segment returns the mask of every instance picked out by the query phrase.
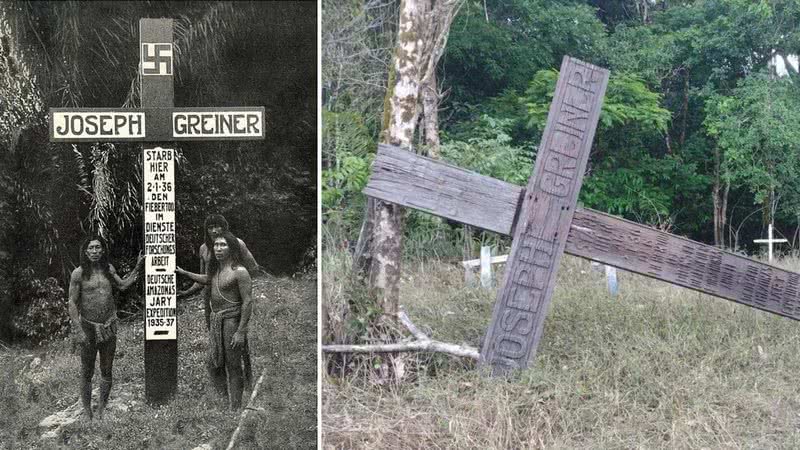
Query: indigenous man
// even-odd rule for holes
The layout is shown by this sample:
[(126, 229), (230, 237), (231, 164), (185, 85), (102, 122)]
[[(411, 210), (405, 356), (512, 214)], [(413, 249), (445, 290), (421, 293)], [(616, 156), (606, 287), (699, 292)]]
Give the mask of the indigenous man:
[(246, 268), (242, 265), (239, 240), (227, 230), (213, 240), (213, 257), (209, 262), (207, 274), (190, 273), (176, 266), (176, 273), (186, 275), (198, 283), (209, 284), (210, 290), (210, 309), (209, 348), (207, 365), (214, 389), (222, 396), (228, 395), (231, 409), (240, 409), (244, 383), (242, 365), (243, 359), (249, 359), (246, 343), (247, 329), (252, 309), (251, 278)]
[[(211, 214), (206, 219), (204, 224), (205, 236), (205, 241), (199, 249), (200, 263), (200, 273), (205, 274), (212, 258), (212, 252), (214, 239), (222, 235), (222, 233), (229, 231), (229, 225), (226, 219), (221, 214)], [(210, 318), (211, 310), (209, 305), (210, 297), (210, 292), (207, 285), (204, 290), (201, 283), (195, 282), (190, 288), (177, 292), (177, 296), (180, 297), (191, 295), (203, 289), (204, 311), (207, 330), (210, 326)], [(243, 240), (237, 238), (240, 251), (240, 264), (244, 266), (252, 277), (259, 266)], [(249, 350), (245, 347), (243, 360), (245, 375), (245, 382), (249, 389), (252, 384), (252, 368), (249, 354)]]
[[(212, 252), (209, 249), (213, 247), (213, 240), (224, 232), (229, 231), (229, 226), (227, 220), (221, 214), (211, 214), (206, 219), (204, 224), (205, 236), (205, 241), (199, 249), (200, 263), (200, 273), (206, 273), (206, 269), (212, 256)], [(237, 238), (238, 243), (241, 251), (241, 263), (248, 271), (252, 276), (259, 267), (253, 256), (243, 241)], [(202, 284), (195, 282), (190, 288), (176, 292), (178, 296), (185, 296), (193, 294), (199, 291), (203, 288)], [(208, 321), (208, 295), (205, 296), (207, 314), (206, 317)]]
[(100, 353), (100, 394), (96, 414), (101, 420), (108, 399), (112, 383), (112, 368), (116, 345), (117, 320), (115, 303), (112, 294), (112, 287), (116, 286), (123, 291), (135, 282), (144, 262), (144, 257), (140, 256), (135, 267), (125, 279), (121, 279), (109, 261), (107, 242), (100, 236), (91, 236), (82, 243), (80, 249), (80, 265), (71, 272), (69, 291), (69, 310), (75, 342), (79, 344), (81, 353), (81, 368), (80, 393), (85, 418), (91, 420), (93, 416), (91, 406), (92, 381), (97, 353)]

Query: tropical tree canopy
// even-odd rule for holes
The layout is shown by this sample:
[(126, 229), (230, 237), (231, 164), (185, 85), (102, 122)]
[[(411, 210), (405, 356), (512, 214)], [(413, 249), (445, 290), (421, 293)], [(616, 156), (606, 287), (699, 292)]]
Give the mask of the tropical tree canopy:
[[(713, 244), (755, 252), (752, 240), (762, 236), (770, 220), (781, 235), (800, 237), (800, 200), (796, 174), (798, 169), (797, 118), (798, 83), (797, 56), (800, 52), (800, 4), (795, 1), (703, 0), (667, 2), (583, 0), (467, 0), (452, 23), (449, 41), (437, 73), (445, 96), (439, 112), (443, 158), (464, 167), (523, 185), (529, 175), (562, 57), (566, 54), (610, 69), (612, 74), (580, 199), (585, 206), (602, 210)], [(338, 130), (336, 137), (359, 130), (359, 150), (339, 153), (323, 138), (324, 164), (339, 175), (324, 175), (323, 194), (333, 188), (338, 202), (325, 203), (323, 213), (349, 239), (358, 232), (363, 172), (378, 139), (374, 129), (356, 124), (380, 123), (380, 106), (356, 109), (338, 102), (337, 114), (351, 114), (352, 131)], [(449, 236), (452, 254), (460, 253), (462, 233), (444, 223), (436, 234), (412, 212), (406, 232), (411, 243), (432, 236)], [(364, 47), (379, 53), (388, 34), (384, 27), (365, 27)], [(363, 106), (378, 94), (364, 92)], [(365, 133), (371, 133), (372, 146), (364, 143)], [(323, 74), (329, 64), (335, 68), (334, 61), (323, 61)], [(336, 102), (323, 98), (329, 107)]]

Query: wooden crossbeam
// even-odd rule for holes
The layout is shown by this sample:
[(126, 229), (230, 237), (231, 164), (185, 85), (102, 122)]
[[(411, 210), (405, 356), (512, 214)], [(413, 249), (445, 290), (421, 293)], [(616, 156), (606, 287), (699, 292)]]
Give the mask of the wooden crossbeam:
[[(587, 208), (578, 208), (575, 212), (567, 237), (565, 252), (650, 277), (800, 321), (800, 274), (788, 271), (701, 243)], [(382, 200), (419, 209), (432, 214), (509, 236), (524, 188), (459, 168), (450, 164), (420, 156), (396, 147), (381, 145), (373, 165), (372, 174), (363, 193)]]
[(442, 216), (461, 223), (474, 226), (510, 236), (517, 207), (524, 192), (524, 188), (489, 177), (481, 176), (456, 166), (420, 156), (393, 146), (380, 144), (368, 183), (363, 191), (366, 195), (397, 204)]

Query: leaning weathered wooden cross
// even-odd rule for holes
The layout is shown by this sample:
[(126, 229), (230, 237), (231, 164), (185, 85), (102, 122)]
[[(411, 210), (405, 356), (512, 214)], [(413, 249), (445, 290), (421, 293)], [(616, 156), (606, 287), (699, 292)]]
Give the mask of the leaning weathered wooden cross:
[[(141, 109), (87, 108), (50, 108), (50, 140), (54, 142), (112, 142), (127, 141), (155, 143), (192, 140), (227, 140), (264, 139), (264, 107), (174, 108), (173, 55), (173, 19), (140, 19), (140, 61), (138, 75), (141, 80)], [(145, 271), (145, 395), (149, 404), (163, 404), (173, 396), (177, 388), (177, 333), (175, 264), (175, 211), (174, 150), (153, 144), (143, 148), (143, 188)]]
[(424, 211), (487, 230), (513, 236), (511, 252), (481, 352), (480, 364), (491, 365), (493, 374), (504, 374), (513, 369), (526, 367), (535, 354), (554, 287), (556, 270), (563, 252), (586, 258), (800, 321), (800, 275), (684, 238), (588, 209), (576, 209), (576, 202), (608, 79), (608, 71), (565, 56), (532, 175), (526, 188), (477, 174), (394, 147), (381, 145), (364, 193), (375, 198)]

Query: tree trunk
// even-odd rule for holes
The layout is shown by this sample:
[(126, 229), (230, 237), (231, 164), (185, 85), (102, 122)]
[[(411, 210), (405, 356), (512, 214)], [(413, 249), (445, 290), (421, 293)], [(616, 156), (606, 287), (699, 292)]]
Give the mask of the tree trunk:
[(714, 235), (714, 245), (720, 248), (725, 248), (725, 230), (727, 219), (727, 204), (730, 187), (730, 183), (722, 180), (721, 173), (721, 156), (719, 147), (715, 147), (714, 151), (715, 163), (715, 179), (712, 194), (713, 205)]
[(423, 111), (423, 118), (422, 123), (424, 134), (424, 141), (428, 151), (428, 156), (435, 159), (440, 159), (439, 149), (440, 141), (438, 127), (438, 110), (440, 99), (435, 72), (434, 70), (430, 80), (427, 80), (421, 87)]
[(368, 274), (371, 266), (372, 258), (371, 252), (372, 244), (371, 245), (374, 226), (373, 213), (375, 207), (373, 197), (367, 197), (364, 213), (358, 239), (354, 250), (353, 261), (353, 272), (356, 277), (362, 279), (364, 278), (364, 274)]
[[(358, 278), (368, 278), (372, 265), (373, 238), (375, 217), (375, 200), (367, 196), (367, 200), (359, 236), (354, 253), (353, 271)], [(380, 135), (381, 142), (388, 142), (388, 136), (391, 119), (391, 101), (395, 91), (394, 88), (396, 81), (396, 68), (393, 64), (389, 69), (387, 89), (384, 99), (384, 110)]]
[[(400, 5), (398, 35), (384, 108), (384, 120), (381, 141), (411, 150), (416, 127), (421, 109), (419, 104), (421, 84), (427, 85), (432, 95), (429, 106), (424, 104), (426, 121), (426, 140), (435, 139), (435, 152), (438, 156), (438, 119), (436, 112), (438, 105), (438, 94), (435, 77), (435, 67), (443, 52), (452, 19), (461, 3), (461, 0), (402, 0)], [(403, 209), (398, 206), (375, 199), (369, 199), (357, 247), (354, 270), (361, 274), (367, 274), (368, 288), (370, 294), (388, 317), (396, 317), (399, 300), (399, 288)]]
[[(393, 204), (369, 198), (356, 254), (356, 269), (368, 275), (368, 291), (387, 317), (394, 317), (398, 310), (403, 208)], [(384, 129), (381, 135), (383, 142), (411, 149), (417, 120), (420, 74), (420, 63), (422, 46), (419, 27), (421, 20), (422, 6), (420, 0), (403, 0), (400, 5), (398, 35), (393, 62), (393, 84), (389, 85), (384, 115)]]
[(649, 21), (649, 0), (638, 0), (635, 2), (635, 6), (637, 13), (640, 17), (643, 24), (647, 24)]
[(689, 113), (689, 91), (690, 87), (689, 82), (689, 71), (687, 68), (684, 72), (684, 87), (682, 109), (683, 110), (682, 117), (682, 124), (680, 138), (679, 142), (682, 148), (685, 142), (687, 126), (687, 121)]

